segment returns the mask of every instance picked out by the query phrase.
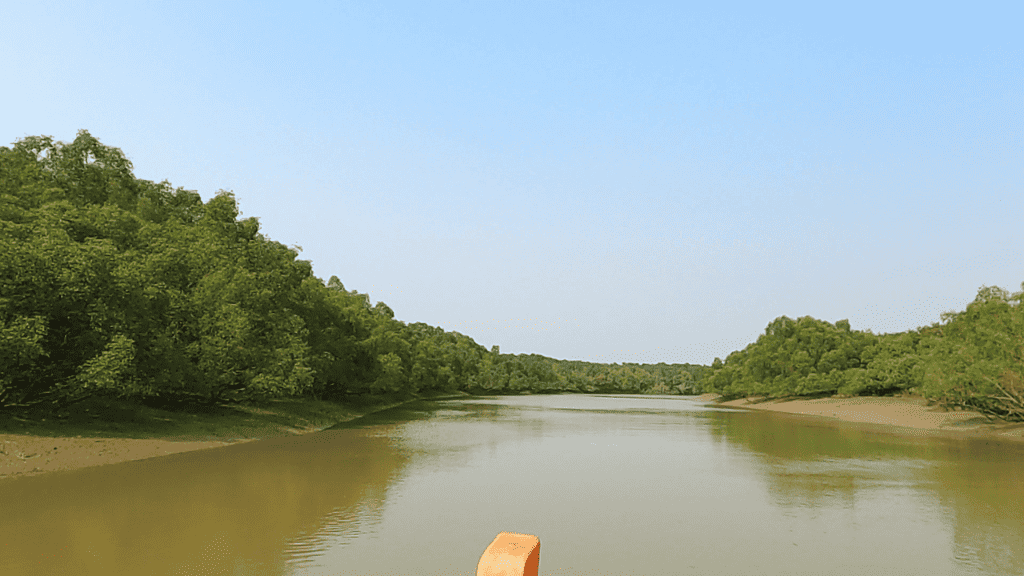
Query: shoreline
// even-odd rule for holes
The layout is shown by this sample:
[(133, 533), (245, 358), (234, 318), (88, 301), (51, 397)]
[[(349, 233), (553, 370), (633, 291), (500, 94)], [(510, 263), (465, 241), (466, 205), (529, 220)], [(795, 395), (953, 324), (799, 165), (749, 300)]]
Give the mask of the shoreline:
[(1024, 424), (998, 421), (990, 422), (982, 414), (973, 411), (945, 410), (939, 406), (930, 405), (925, 398), (918, 396), (897, 396), (887, 397), (869, 396), (844, 398), (834, 397), (811, 399), (783, 399), (769, 400), (758, 397), (753, 397), (724, 401), (717, 394), (703, 394), (696, 401), (712, 405), (733, 408), (776, 412), (814, 418), (823, 421), (837, 421), (874, 426), (892, 433), (904, 435), (935, 435), (954, 438), (981, 438), (1024, 443)]
[[(237, 406), (226, 416), (224, 411), (208, 415), (184, 414), (152, 410), (144, 411), (146, 418), (169, 421), (178, 419), (177, 426), (164, 432), (152, 429), (143, 436), (129, 425), (109, 424), (80, 429), (61, 424), (21, 423), (21, 431), (11, 432), (17, 426), (8, 421), (0, 429), (0, 484), (4, 480), (162, 456), (182, 452), (215, 448), (264, 439), (312, 433), (370, 414), (414, 401), (472, 396), (464, 392), (444, 395), (421, 396), (401, 401), (386, 401), (361, 407), (335, 403), (307, 401), (280, 402), (257, 406)], [(990, 422), (975, 411), (947, 411), (937, 406), (930, 406), (924, 398), (912, 396), (764, 400), (754, 397), (721, 402), (719, 394), (705, 394), (694, 398), (697, 402), (730, 408), (776, 412), (828, 421), (862, 424), (900, 435), (936, 435), (961, 439), (978, 438), (1024, 443), (1024, 423)]]
[[(5, 480), (163, 456), (176, 453), (215, 448), (272, 438), (293, 436), (317, 432), (341, 423), (414, 401), (456, 397), (462, 394), (426, 395), (404, 400), (387, 399), (362, 406), (350, 404), (304, 400), (272, 402), (258, 405), (237, 405), (230, 408), (216, 407), (205, 413), (186, 413), (136, 407), (117, 402), (85, 404), (73, 414), (65, 416), (61, 422), (32, 421), (9, 416), (0, 425), (0, 484)], [(96, 413), (101, 408), (108, 408), (105, 417), (115, 414), (126, 421), (122, 423), (101, 421)]]

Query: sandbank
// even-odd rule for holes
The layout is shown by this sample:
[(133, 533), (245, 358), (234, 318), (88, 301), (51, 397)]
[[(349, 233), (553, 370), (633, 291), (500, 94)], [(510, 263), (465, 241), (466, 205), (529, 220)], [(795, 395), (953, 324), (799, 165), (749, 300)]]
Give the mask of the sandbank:
[(704, 394), (696, 400), (721, 406), (744, 409), (773, 411), (848, 422), (881, 425), (893, 432), (900, 433), (914, 433), (931, 432), (954, 437), (977, 437), (981, 436), (1019, 442), (1024, 441), (1024, 423), (1011, 423), (999, 421), (990, 421), (977, 411), (946, 410), (936, 405), (932, 405), (924, 398), (916, 396), (870, 397), (838, 397), (811, 399), (792, 399), (770, 400), (755, 397), (725, 401), (715, 394)]
[[(367, 414), (399, 405), (410, 400), (377, 402), (364, 406), (347, 406), (318, 401), (285, 401), (260, 406), (217, 407), (210, 413), (193, 414), (141, 408), (118, 402), (96, 400), (75, 408), (55, 422), (53, 418), (39, 420), (7, 417), (0, 419), (0, 483), (7, 479), (143, 459), (196, 450), (209, 449), (262, 439), (313, 433)], [(418, 395), (418, 399), (441, 398), (436, 395)]]
[(252, 441), (248, 439), (206, 442), (196, 441), (179, 441), (121, 438), (69, 438), (34, 436), (10, 434), (0, 434), (0, 479), (13, 476), (26, 476), (148, 458), (187, 451), (224, 446), (234, 443)]

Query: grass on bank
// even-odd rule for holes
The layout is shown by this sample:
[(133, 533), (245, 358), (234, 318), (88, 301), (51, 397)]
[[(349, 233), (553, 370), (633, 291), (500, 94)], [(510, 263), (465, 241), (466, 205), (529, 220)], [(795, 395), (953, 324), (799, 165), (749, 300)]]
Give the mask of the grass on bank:
[(60, 437), (158, 439), (186, 441), (221, 441), (282, 436), (322, 429), (419, 398), (438, 398), (441, 394), (408, 396), (388, 395), (357, 396), (343, 401), (303, 399), (282, 399), (240, 404), (223, 404), (207, 406), (159, 407), (113, 397), (91, 397), (55, 412), (40, 410), (0, 411), (0, 434), (18, 434), (47, 437)]

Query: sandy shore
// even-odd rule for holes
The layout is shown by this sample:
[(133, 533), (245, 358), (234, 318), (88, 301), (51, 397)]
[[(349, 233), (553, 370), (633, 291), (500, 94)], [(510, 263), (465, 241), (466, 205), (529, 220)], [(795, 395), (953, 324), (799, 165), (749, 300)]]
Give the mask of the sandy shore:
[[(184, 438), (179, 434), (148, 438), (130, 438), (99, 434), (69, 436), (34, 433), (30, 429), (23, 433), (0, 432), (0, 483), (6, 478), (28, 476), (162, 456), (182, 452), (220, 447), (267, 438), (311, 433), (376, 410), (344, 412), (327, 421), (310, 422), (294, 417), (285, 424), (271, 418), (274, 412), (249, 408), (252, 416), (241, 431), (229, 421), (222, 423), (215, 417), (208, 419), (213, 424), (205, 428), (203, 433)], [(188, 415), (173, 415), (186, 420)]]
[(224, 446), (234, 443), (252, 441), (247, 438), (230, 442), (218, 441), (179, 441), (144, 439), (108, 438), (61, 438), (8, 434), (0, 434), (0, 478), (29, 475), (142, 459), (187, 451)]
[[(146, 439), (107, 437), (97, 435), (89, 437), (33, 434), (31, 428), (20, 434), (10, 434), (0, 430), (0, 482), (7, 478), (34, 476), (60, 470), (67, 470), (161, 456), (194, 450), (202, 450), (257, 440), (308, 434), (357, 417), (402, 404), (397, 402), (366, 409), (338, 408), (320, 418), (306, 413), (301, 417), (286, 411), (275, 418), (273, 411), (248, 408), (249, 415), (243, 424), (231, 425), (231, 418), (210, 417), (211, 425), (204, 428), (201, 441), (194, 434), (182, 439), (180, 435)], [(188, 421), (188, 415), (162, 413), (158, 416), (169, 416)], [(449, 398), (465, 396), (457, 393), (453, 396), (433, 396), (425, 398)], [(238, 416), (232, 420), (238, 423)]]
[(894, 432), (909, 433), (920, 431), (942, 432), (950, 435), (967, 437), (985, 436), (1016, 441), (1024, 441), (1024, 423), (991, 423), (982, 414), (971, 411), (947, 411), (937, 406), (929, 406), (926, 399), (919, 397), (877, 397), (827, 398), (800, 400), (763, 400), (759, 398), (738, 399), (725, 402), (718, 401), (718, 395), (707, 394), (697, 397), (699, 401), (710, 402), (720, 406), (748, 409), (765, 410), (840, 420), (847, 422), (875, 424), (892, 427)]

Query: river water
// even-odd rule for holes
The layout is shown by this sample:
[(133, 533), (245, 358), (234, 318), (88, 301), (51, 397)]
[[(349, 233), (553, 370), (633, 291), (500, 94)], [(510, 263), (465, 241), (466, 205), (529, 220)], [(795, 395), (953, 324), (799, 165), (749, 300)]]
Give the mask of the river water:
[(697, 403), (692, 397), (576, 395), (534, 395), (414, 402), (313, 434), (0, 482), (0, 575), (473, 575), (483, 550), (501, 530), (533, 534), (541, 540), (541, 575), (1024, 575), (1024, 447), (1014, 443), (889, 433), (875, 426), (835, 423), (777, 413), (725, 409)]

